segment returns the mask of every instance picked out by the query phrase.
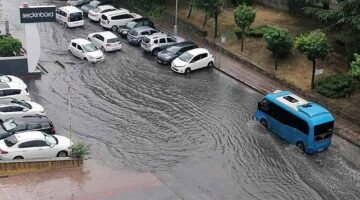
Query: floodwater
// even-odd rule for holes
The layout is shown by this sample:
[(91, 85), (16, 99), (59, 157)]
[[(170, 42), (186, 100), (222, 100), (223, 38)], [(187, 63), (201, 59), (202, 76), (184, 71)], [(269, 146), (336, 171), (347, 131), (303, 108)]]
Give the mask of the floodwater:
[[(153, 57), (145, 54), (139, 48), (129, 45), (123, 39), (123, 50), (115, 53), (107, 53), (105, 62), (98, 64), (89, 64), (74, 57), (67, 52), (67, 46), (70, 40), (78, 37), (87, 38), (87, 34), (104, 30), (100, 26), (87, 20), (84, 28), (66, 29), (58, 23), (38, 24), (43, 50), (41, 60), (49, 72), (40, 80), (29, 83), (33, 99), (43, 105), (57, 128), (58, 132), (69, 136), (69, 121), (68, 102), (70, 85), (72, 138), (76, 141), (82, 140), (91, 145), (91, 157), (101, 162), (105, 165), (142, 172), (150, 172), (158, 178), (181, 199), (239, 199), (250, 200), (254, 199), (295, 200), (329, 199), (350, 200), (357, 199), (360, 195), (360, 149), (334, 135), (332, 146), (327, 151), (313, 155), (305, 155), (295, 148), (263, 129), (254, 119), (257, 102), (262, 96), (253, 90), (213, 69), (206, 69), (195, 72), (188, 76), (184, 76), (173, 73), (168, 66), (157, 65)], [(4, 7), (9, 8), (5, 14), (16, 23), (19, 1), (5, 0)], [(11, 26), (11, 31), (20, 38), (24, 38), (22, 25), (17, 24)], [(54, 63), (56, 59), (66, 64), (65, 70)], [(28, 1), (32, 4), (49, 3), (53, 1)], [(65, 2), (54, 1), (57, 6)]]

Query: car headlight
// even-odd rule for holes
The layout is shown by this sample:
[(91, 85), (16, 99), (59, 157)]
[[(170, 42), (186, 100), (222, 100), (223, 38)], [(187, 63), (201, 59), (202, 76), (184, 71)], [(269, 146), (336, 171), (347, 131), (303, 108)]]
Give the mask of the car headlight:
[(169, 55), (165, 56), (165, 59), (170, 59), (171, 57), (172, 56)]

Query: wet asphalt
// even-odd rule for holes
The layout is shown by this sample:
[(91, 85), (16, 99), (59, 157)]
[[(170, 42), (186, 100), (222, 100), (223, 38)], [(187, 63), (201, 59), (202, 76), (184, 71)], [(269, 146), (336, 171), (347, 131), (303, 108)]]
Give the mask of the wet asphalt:
[[(254, 119), (257, 104), (262, 95), (214, 69), (203, 69), (186, 76), (173, 73), (169, 67), (157, 64), (154, 57), (144, 53), (139, 47), (130, 45), (123, 39), (123, 50), (115, 53), (106, 53), (105, 61), (94, 65), (78, 59), (67, 52), (67, 46), (70, 40), (78, 37), (86, 38), (89, 33), (103, 31), (101, 26), (86, 20), (84, 28), (66, 29), (58, 23), (38, 24), (42, 45), (41, 63), (50, 71), (39, 80), (30, 82), (29, 87), (34, 99), (45, 107), (49, 117), (53, 120), (59, 134), (70, 136), (68, 104), (69, 90), (70, 84), (72, 138), (76, 141), (82, 140), (91, 145), (91, 157), (109, 166), (152, 173), (181, 199), (242, 199), (246, 200), (269, 199), (279, 200), (302, 199), (306, 200), (317, 199), (352, 200), (360, 197), (360, 153), (359, 148), (334, 135), (332, 146), (326, 151), (311, 156), (305, 155), (298, 150), (262, 128)], [(5, 0), (4, 5), (7, 9), (5, 15), (11, 20), (11, 32), (22, 40), (24, 38), (23, 25), (19, 24), (17, 9), (20, 3), (16, 1)], [(32, 0), (30, 4), (51, 3), (52, 1)], [(53, 63), (57, 60), (65, 64), (65, 68)], [(57, 7), (65, 2), (54, 1)]]

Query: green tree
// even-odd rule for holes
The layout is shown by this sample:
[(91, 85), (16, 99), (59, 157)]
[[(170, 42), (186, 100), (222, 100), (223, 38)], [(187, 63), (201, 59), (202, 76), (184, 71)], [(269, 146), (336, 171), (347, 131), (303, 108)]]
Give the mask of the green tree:
[(295, 39), (295, 47), (303, 54), (307, 56), (308, 60), (312, 61), (313, 65), (312, 76), (311, 84), (311, 88), (314, 89), (315, 87), (314, 81), (315, 81), (316, 59), (320, 58), (324, 58), (328, 53), (329, 48), (328, 47), (328, 43), (327, 38), (325, 34), (319, 30), (318, 30), (308, 33), (302, 34)]
[(254, 21), (256, 16), (256, 12), (255, 11), (252, 7), (248, 6), (245, 4), (244, 4), (237, 7), (234, 12), (234, 19), (237, 26), (240, 30), (241, 46), (241, 51), (243, 51), (243, 45), (245, 33), (245, 30), (249, 28), (250, 26)]
[(267, 30), (264, 35), (264, 38), (267, 43), (267, 49), (268, 49), (273, 52), (275, 59), (275, 70), (277, 70), (277, 62), (279, 57), (283, 57), (287, 55), (291, 50), (292, 46), (292, 39), (290, 34), (288, 30), (278, 27), (274, 26), (270, 26)]
[(355, 53), (354, 56), (355, 60), (351, 62), (350, 67), (351, 65), (351, 74), (355, 79), (360, 80), (360, 54)]
[(18, 55), (20, 52), (22, 46), (21, 42), (17, 39), (13, 38), (10, 36), (5, 36), (0, 38), (0, 56), (6, 57), (7, 56), (11, 56)]

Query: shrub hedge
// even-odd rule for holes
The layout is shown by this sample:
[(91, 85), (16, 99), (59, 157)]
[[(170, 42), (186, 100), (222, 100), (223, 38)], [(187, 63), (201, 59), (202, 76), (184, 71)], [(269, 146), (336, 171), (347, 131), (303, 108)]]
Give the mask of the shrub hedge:
[(17, 39), (10, 36), (2, 36), (4, 37), (0, 37), (0, 55), (1, 57), (14, 56), (20, 54), (20, 51), (22, 46), (21, 42)]
[(324, 77), (319, 78), (317, 81), (316, 91), (321, 94), (327, 97), (332, 98), (340, 98), (344, 97), (349, 96), (352, 94), (355, 89), (355, 86), (353, 78), (350, 74), (346, 73), (344, 74), (338, 74), (330, 76)]

